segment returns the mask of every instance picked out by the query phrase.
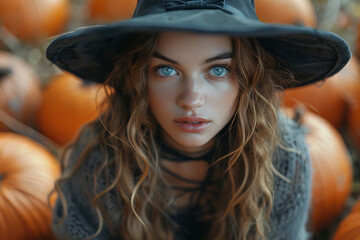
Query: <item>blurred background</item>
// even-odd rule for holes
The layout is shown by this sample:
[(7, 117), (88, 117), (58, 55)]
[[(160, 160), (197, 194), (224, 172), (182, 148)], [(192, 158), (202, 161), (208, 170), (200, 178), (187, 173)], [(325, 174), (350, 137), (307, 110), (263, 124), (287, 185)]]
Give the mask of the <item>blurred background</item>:
[[(95, 119), (102, 110), (98, 107), (105, 95), (101, 85), (91, 83), (63, 72), (48, 62), (45, 57), (46, 48), (53, 38), (59, 34), (89, 25), (109, 23), (130, 18), (136, 6), (136, 0), (0, 0), (0, 239), (18, 240), (27, 239), (53, 239), (50, 227), (51, 211), (48, 206), (47, 196), (60, 173), (59, 158), (64, 147), (73, 141), (82, 125)], [(318, 29), (331, 31), (341, 36), (348, 42), (353, 55), (348, 65), (339, 73), (315, 85), (285, 91), (283, 96), (284, 112), (308, 129), (307, 138), (312, 158), (313, 174), (312, 207), (309, 227), (313, 233), (312, 239), (333, 239), (349, 240), (360, 239), (360, 73), (358, 56), (360, 58), (360, 0), (255, 0), (256, 10), (260, 20), (264, 22), (286, 24), (301, 24)], [(54, 194), (50, 201), (51, 206), (56, 197)]]

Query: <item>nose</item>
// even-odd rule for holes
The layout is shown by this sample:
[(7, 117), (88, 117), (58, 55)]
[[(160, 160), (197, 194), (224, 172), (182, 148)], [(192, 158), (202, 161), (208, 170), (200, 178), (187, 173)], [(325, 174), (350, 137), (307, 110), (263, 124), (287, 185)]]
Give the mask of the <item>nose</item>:
[(204, 104), (204, 100), (205, 100), (202, 87), (201, 84), (201, 80), (200, 78), (194, 79), (196, 78), (190, 78), (183, 81), (183, 83), (182, 90), (178, 98), (178, 105), (190, 111), (200, 107)]

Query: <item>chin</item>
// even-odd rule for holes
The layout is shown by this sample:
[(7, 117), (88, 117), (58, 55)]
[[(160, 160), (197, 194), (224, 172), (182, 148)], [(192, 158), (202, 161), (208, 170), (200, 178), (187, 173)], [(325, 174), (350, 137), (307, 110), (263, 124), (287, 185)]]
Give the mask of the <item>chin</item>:
[(207, 144), (211, 139), (206, 139), (199, 137), (186, 137), (188, 138), (175, 139), (176, 142), (180, 145), (184, 147), (189, 147), (187, 148), (196, 147), (201, 147)]

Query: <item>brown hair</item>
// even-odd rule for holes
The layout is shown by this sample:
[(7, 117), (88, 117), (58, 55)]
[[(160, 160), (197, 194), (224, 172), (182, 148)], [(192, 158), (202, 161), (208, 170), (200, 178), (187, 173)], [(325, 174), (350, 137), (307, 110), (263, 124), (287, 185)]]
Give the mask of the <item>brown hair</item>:
[[(69, 177), (81, 165), (96, 146), (100, 145), (104, 155), (104, 160), (95, 173), (93, 178), (95, 190), (101, 173), (107, 177), (107, 188), (91, 196), (91, 200), (97, 210), (100, 224), (95, 236), (99, 234), (105, 223), (113, 233), (125, 239), (173, 239), (173, 227), (169, 220), (169, 215), (172, 211), (172, 198), (163, 194), (160, 186), (167, 186), (159, 162), (157, 141), (158, 125), (151, 115), (148, 105), (147, 86), (146, 76), (148, 63), (155, 50), (158, 34), (147, 33), (138, 35), (130, 39), (126, 50), (119, 54), (114, 70), (106, 81), (108, 98), (106, 103), (107, 109), (96, 122), (92, 123), (89, 127), (100, 126), (100, 134), (97, 142), (88, 146), (73, 169), (65, 177)], [(218, 141), (226, 144), (217, 144), (216, 161), (210, 166), (216, 177), (222, 179), (222, 187), (218, 189), (220, 197), (216, 201), (217, 212), (210, 216), (212, 227), (206, 239), (254, 239), (265, 238), (269, 227), (269, 214), (272, 208), (273, 194), (273, 178), (276, 173), (272, 161), (274, 149), (279, 143), (277, 132), (277, 115), (279, 104), (277, 93), (287, 80), (293, 80), (292, 73), (263, 50), (258, 40), (232, 37), (234, 57), (231, 68), (231, 74), (238, 82), (240, 88), (236, 113), (224, 131), (218, 137)], [(102, 200), (103, 195), (114, 190), (119, 198), (119, 207), (121, 211), (121, 221), (114, 223)], [(66, 202), (60, 188), (63, 177), (55, 184), (64, 208), (63, 220), (66, 216)], [(108, 171), (111, 167), (114, 173), (112, 178), (108, 177)]]

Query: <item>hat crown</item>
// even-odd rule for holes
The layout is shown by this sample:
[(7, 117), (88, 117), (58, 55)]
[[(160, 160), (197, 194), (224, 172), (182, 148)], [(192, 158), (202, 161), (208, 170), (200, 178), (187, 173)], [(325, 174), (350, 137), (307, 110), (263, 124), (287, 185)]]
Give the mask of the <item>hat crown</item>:
[(255, 11), (254, 0), (139, 0), (135, 11), (133, 17), (137, 17), (154, 14), (167, 12), (168, 11), (186, 10), (201, 9), (216, 9), (221, 10), (230, 14), (242, 15), (252, 19), (258, 19)]

